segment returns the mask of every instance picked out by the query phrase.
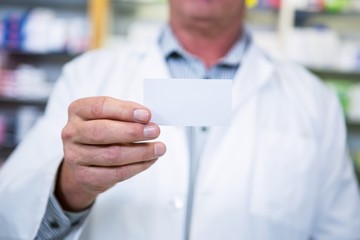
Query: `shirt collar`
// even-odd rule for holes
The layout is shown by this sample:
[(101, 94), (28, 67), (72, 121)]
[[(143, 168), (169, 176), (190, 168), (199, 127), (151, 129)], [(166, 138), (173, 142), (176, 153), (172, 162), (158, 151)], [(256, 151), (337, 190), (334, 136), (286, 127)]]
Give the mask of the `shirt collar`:
[[(184, 49), (176, 38), (170, 26), (166, 25), (163, 30), (159, 40), (161, 50), (164, 55), (165, 59), (171, 58), (174, 54), (179, 55), (185, 58), (194, 58), (194, 56), (189, 53)], [(245, 52), (248, 45), (250, 39), (248, 31), (244, 31), (245, 34), (239, 38), (235, 44), (222, 59), (219, 60), (218, 64), (233, 66), (239, 65)]]
[(174, 34), (169, 25), (167, 25), (163, 30), (163, 31), (160, 37), (160, 47), (166, 59), (170, 57), (171, 57), (171, 55), (175, 53), (180, 55), (184, 57), (189, 56), (191, 56), (180, 44)]

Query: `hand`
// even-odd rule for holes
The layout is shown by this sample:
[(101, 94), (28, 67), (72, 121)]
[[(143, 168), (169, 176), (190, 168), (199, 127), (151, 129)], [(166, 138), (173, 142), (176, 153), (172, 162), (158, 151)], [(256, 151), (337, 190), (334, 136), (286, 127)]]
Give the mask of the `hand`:
[(64, 159), (59, 170), (55, 194), (59, 202), (66, 211), (80, 211), (91, 205), (97, 195), (105, 191), (117, 183), (125, 180), (147, 169), (161, 156), (166, 152), (166, 146), (160, 142), (144, 142), (142, 141), (156, 139), (160, 133), (160, 129), (157, 124), (149, 123), (151, 116), (150, 110), (136, 103), (117, 100), (109, 97), (93, 97), (76, 100), (69, 107), (69, 120), (62, 132), (62, 138), (64, 150)]

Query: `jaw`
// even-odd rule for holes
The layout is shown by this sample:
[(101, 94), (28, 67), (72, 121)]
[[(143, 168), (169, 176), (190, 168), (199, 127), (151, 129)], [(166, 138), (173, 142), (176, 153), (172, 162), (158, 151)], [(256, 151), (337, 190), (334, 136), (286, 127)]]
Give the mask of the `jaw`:
[(244, 7), (243, 1), (239, 0), (170, 0), (170, 22), (173, 27), (180, 27), (192, 31), (196, 30), (205, 33), (219, 32), (219, 30), (224, 30), (224, 28), (231, 28), (234, 26), (238, 26), (242, 25), (244, 11)]

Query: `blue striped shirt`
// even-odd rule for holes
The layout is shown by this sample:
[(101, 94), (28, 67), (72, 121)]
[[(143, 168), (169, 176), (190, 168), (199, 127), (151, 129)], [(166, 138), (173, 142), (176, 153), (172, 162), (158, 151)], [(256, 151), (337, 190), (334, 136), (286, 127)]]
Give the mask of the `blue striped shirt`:
[(235, 44), (223, 58), (219, 59), (218, 63), (208, 69), (201, 60), (195, 56), (189, 53), (183, 48), (174, 35), (169, 26), (167, 26), (162, 33), (159, 40), (160, 47), (164, 56), (172, 78), (181, 78), (204, 79), (208, 78), (215, 79), (233, 79), (238, 68), (239, 67), (246, 48), (248, 40), (245, 40), (249, 37), (239, 37), (238, 41)]

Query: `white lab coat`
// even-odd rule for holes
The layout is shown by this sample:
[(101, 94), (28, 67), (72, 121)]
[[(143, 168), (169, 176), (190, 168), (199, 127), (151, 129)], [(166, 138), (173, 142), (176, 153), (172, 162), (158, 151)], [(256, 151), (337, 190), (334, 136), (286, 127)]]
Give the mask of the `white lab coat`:
[[(239, 239), (250, 240), (288, 240), (317, 239), (332, 240), (360, 239), (360, 198), (353, 171), (346, 149), (344, 123), (336, 97), (326, 89), (322, 83), (296, 65), (272, 61), (257, 46), (251, 45), (234, 80), (233, 91), (233, 117), (230, 127), (214, 127), (210, 129), (208, 139), (202, 155), (195, 195), (190, 239), (199, 240)], [(44, 213), (49, 194), (53, 189), (54, 179), (63, 155), (60, 133), (67, 120), (67, 107), (73, 100), (88, 96), (105, 95), (142, 103), (143, 78), (170, 78), (163, 59), (155, 41), (141, 46), (129, 46), (116, 50), (103, 50), (89, 53), (66, 66), (49, 102), (46, 113), (8, 161), (0, 172), (0, 239), (30, 239), (35, 236)], [(160, 138), (167, 146), (167, 153), (150, 169), (116, 186), (99, 196), (86, 223), (68, 238), (92, 239), (183, 240), (187, 193), (189, 156), (186, 132), (183, 127), (161, 127), (162, 132)]]

